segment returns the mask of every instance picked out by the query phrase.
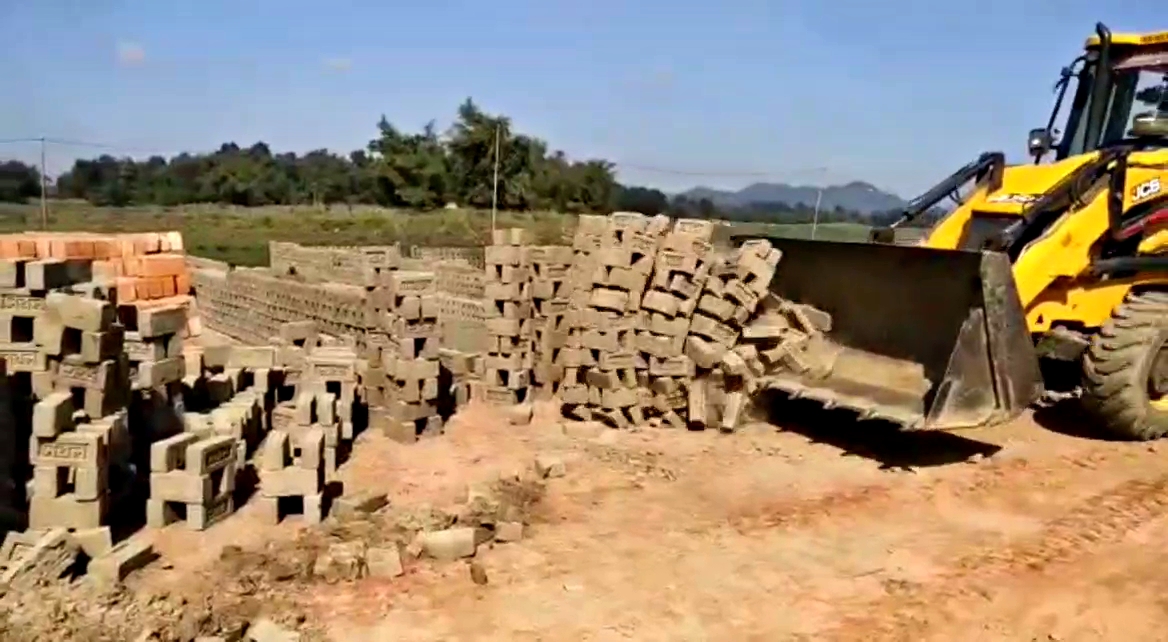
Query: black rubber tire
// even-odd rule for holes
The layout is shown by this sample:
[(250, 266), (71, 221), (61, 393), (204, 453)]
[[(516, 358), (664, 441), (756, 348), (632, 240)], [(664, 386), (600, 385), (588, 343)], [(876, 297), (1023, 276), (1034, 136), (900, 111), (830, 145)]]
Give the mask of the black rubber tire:
[(1117, 437), (1134, 440), (1152, 440), (1168, 435), (1168, 411), (1158, 409), (1149, 404), (1148, 377), (1158, 353), (1168, 340), (1168, 292), (1144, 292), (1131, 295), (1113, 311), (1112, 316), (1092, 339), (1090, 346), (1083, 356), (1083, 406), (1105, 431)]

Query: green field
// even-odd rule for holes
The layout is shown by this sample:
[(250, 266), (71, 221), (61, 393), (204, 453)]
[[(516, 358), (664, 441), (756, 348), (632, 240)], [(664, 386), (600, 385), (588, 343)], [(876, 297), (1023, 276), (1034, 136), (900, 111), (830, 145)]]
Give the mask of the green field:
[[(366, 206), (321, 208), (278, 206), (258, 208), (237, 208), (217, 206), (100, 208), (83, 202), (57, 201), (49, 202), (48, 231), (123, 232), (181, 230), (189, 253), (241, 265), (266, 265), (268, 240), (290, 241), (308, 245), (368, 245), (389, 244), (443, 246), (479, 246), (489, 243), (491, 223), (490, 211), (446, 209), (428, 212), (403, 211)], [(575, 226), (576, 216), (548, 212), (536, 213), (499, 212), (497, 226), (528, 228), (537, 244), (569, 244)], [(38, 205), (0, 204), (0, 233), (42, 230), (41, 210)], [(718, 234), (751, 234), (809, 238), (811, 225), (751, 224), (730, 224)], [(850, 223), (820, 224), (816, 238), (827, 240), (864, 241), (869, 227)]]

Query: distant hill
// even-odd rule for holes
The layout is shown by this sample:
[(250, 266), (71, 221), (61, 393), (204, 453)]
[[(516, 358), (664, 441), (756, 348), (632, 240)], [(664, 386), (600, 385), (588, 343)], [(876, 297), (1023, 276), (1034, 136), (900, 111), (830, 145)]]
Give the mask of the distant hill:
[[(691, 200), (710, 199), (716, 206), (726, 208), (738, 208), (760, 203), (785, 203), (792, 206), (800, 204), (814, 207), (819, 189), (814, 186), (802, 185), (796, 186), (778, 183), (756, 183), (737, 191), (730, 191), (701, 187), (696, 187), (680, 194)], [(844, 185), (823, 187), (821, 209), (831, 210), (838, 206), (842, 208), (867, 214), (895, 209), (905, 205), (907, 201), (894, 194), (883, 191), (868, 183), (857, 181)]]

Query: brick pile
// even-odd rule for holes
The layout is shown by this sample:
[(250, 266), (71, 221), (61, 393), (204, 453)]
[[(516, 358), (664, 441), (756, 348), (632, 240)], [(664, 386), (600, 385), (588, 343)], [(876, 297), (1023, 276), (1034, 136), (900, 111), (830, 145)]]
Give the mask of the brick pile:
[(307, 523), (319, 523), (324, 518), (324, 453), (325, 435), (318, 427), (298, 434), (294, 437), (283, 431), (273, 431), (268, 436), (259, 457), (259, 496), (257, 500), (261, 517), (269, 523), (277, 523), (290, 513), (301, 513)]
[(607, 230), (588, 260), (592, 266), (591, 284), (586, 307), (581, 310), (576, 320), (576, 331), (570, 339), (569, 347), (575, 350), (575, 367), (565, 368), (565, 385), (572, 388), (565, 400), (569, 413), (582, 418), (597, 418), (617, 427), (623, 428), (644, 422), (644, 397), (639, 391), (648, 382), (647, 364), (640, 360), (635, 341), (642, 299), (652, 272), (659, 242), (670, 221), (664, 217), (650, 218), (636, 213), (615, 213), (610, 217)]
[[(368, 409), (369, 424), (398, 439), (412, 441), (421, 435), (441, 433), (443, 416), (438, 407), (455, 405), (448, 397), (460, 387), (438, 385), (441, 374), (438, 351), (443, 329), (438, 320), (445, 309), (437, 292), (437, 280), (432, 270), (405, 270), (396, 246), (373, 248), (304, 247), (288, 243), (271, 243), (272, 269), (233, 269), (226, 265), (202, 262), (195, 267), (194, 279), (201, 298), (206, 292), (205, 315), (211, 328), (248, 343), (270, 343), (276, 347), (274, 363), (283, 373), (282, 389), (303, 390), (311, 384), (307, 379), (312, 359), (324, 359), (325, 351), (340, 348), (355, 349), (357, 381), (330, 381), (328, 393), (335, 395), (343, 440), (350, 439), (356, 430), (352, 412), (359, 406)], [(481, 298), (473, 308), (449, 316), (466, 318), (470, 333), (452, 327), (453, 333), (474, 336), (481, 327)], [(295, 411), (292, 404), (279, 403), (275, 409), (279, 421), (285, 421)], [(475, 282), (450, 275), (458, 287), (474, 289)], [(340, 361), (352, 365), (354, 354), (344, 354)], [(329, 278), (340, 282), (319, 282)]]
[[(6, 444), (28, 443), (28, 448), (5, 448), (4, 476), (12, 482), (5, 489), (24, 487), (24, 494), (5, 492), (0, 508), (17, 508), (26, 499), (30, 527), (90, 530), (107, 524), (116, 508), (130, 495), (136, 453), (159, 435), (152, 429), (169, 416), (171, 431), (180, 428), (173, 413), (144, 413), (144, 401), (158, 393), (169, 402), (181, 398), (181, 380), (186, 371), (181, 339), (201, 332), (197, 317), (192, 316), (189, 275), (185, 266), (181, 236), (174, 232), (122, 235), (30, 233), (0, 236), (0, 360), (3, 364), (3, 437)], [(13, 406), (10, 388), (27, 390)]]
[(527, 263), (528, 255), (524, 250), (524, 230), (516, 228), (494, 231), (492, 245), (486, 248), (485, 257), (487, 280), (485, 291), (486, 326), (489, 343), (487, 353), (483, 361), (480, 397), (491, 404), (512, 405), (529, 401), (533, 352), (533, 335), (531, 281), (530, 267)]
[(439, 348), (439, 387), (438, 410), (441, 417), (450, 417), (470, 402), (472, 386), (478, 385), (479, 380), (477, 372), (482, 358), (480, 356), (448, 348)]
[(609, 217), (598, 215), (580, 215), (572, 242), (572, 262), (568, 270), (567, 289), (569, 308), (566, 320), (568, 335), (564, 347), (560, 350), (556, 364), (562, 368), (559, 392), (565, 414), (584, 420), (591, 419), (591, 413), (587, 407), (589, 396), (588, 385), (585, 381), (583, 367), (589, 354), (583, 347), (583, 335), (587, 329), (583, 322), (583, 309), (587, 307), (592, 287), (592, 277), (595, 260), (593, 254), (602, 244), (608, 233)]
[(200, 363), (189, 364), (184, 348), (182, 333), (187, 324), (188, 309), (179, 305), (152, 305), (139, 307), (134, 315), (123, 315), (125, 325), (123, 348), (132, 376), (133, 397), (131, 403), (133, 415), (143, 417), (149, 439), (164, 438), (182, 429), (177, 408), (184, 404), (184, 380), (188, 374), (194, 375), (194, 379), (187, 381), (186, 388), (192, 387), (201, 373)]
[(472, 353), (486, 352), (488, 341), (484, 331), (486, 318), (485, 298), (486, 274), (481, 254), (482, 247), (477, 267), (461, 261), (439, 263), (433, 268), (437, 275), (438, 298), (441, 341), (444, 348)]
[(749, 242), (713, 263), (691, 322), (686, 344), (686, 354), (698, 369), (698, 374), (688, 392), (689, 423), (701, 427), (717, 424), (724, 431), (734, 430), (746, 402), (748, 367), (759, 363), (749, 346), (737, 347), (743, 328), (755, 315), (777, 267), (782, 254), (764, 239)]
[[(262, 439), (265, 431), (264, 418), (274, 401), (269, 392), (280, 373), (275, 366), (275, 348), (270, 346), (231, 346), (226, 352), (225, 366), (212, 376), (223, 388), (216, 396), (217, 400), (216, 406), (210, 409), (208, 427), (214, 434), (229, 436), (237, 441), (238, 458), (241, 466), (246, 454), (253, 452)], [(225, 359), (221, 354), (216, 355), (221, 362)], [(192, 429), (189, 421), (187, 430)]]
[[(122, 305), (169, 298), (189, 306), (192, 286), (189, 270), (185, 266), (184, 244), (180, 232), (98, 234), (84, 233), (29, 233), (0, 235), (0, 288), (56, 289), (64, 286), (63, 279), (70, 284), (84, 283), (100, 284), (110, 300)], [(198, 335), (200, 331), (198, 314), (188, 314), (190, 324), (184, 334)], [(33, 281), (24, 283), (30, 273)]]
[(110, 483), (112, 465), (110, 447), (119, 447), (126, 443), (128, 437), (123, 416), (110, 419), (108, 424), (78, 424), (74, 416), (73, 395), (66, 390), (49, 394), (34, 405), (32, 447), (33, 476), (30, 486), (28, 525), (31, 530), (58, 527), (70, 529), (91, 529), (107, 524), (108, 513), (114, 499)]
[(573, 249), (567, 246), (534, 246), (525, 248), (527, 257), (524, 262), (529, 266), (531, 282), (530, 288), (533, 342), (532, 377), (535, 399), (550, 399), (558, 394), (559, 386), (563, 379), (564, 368), (559, 357), (560, 352), (567, 344), (569, 329), (570, 292), (569, 273), (573, 257)]
[(572, 241), (572, 261), (568, 273), (568, 295), (572, 309), (581, 309), (588, 305), (588, 300), (592, 287), (592, 279), (594, 264), (592, 256), (599, 249), (609, 233), (609, 217), (598, 215), (580, 215)]
[(115, 321), (115, 308), (111, 302), (58, 292), (49, 292), (44, 299), (44, 310), (33, 322), (34, 338), (38, 362), (33, 379), (35, 392), (42, 397), (50, 390), (63, 390), (73, 393), (80, 409), (92, 420), (97, 420), (125, 407), (129, 403), (130, 372), (129, 363), (123, 351), (125, 327)]
[(349, 442), (355, 435), (354, 415), (358, 401), (359, 369), (360, 360), (354, 348), (346, 346), (317, 346), (307, 353), (307, 370), (297, 387), (295, 425), (318, 429), (323, 437), (323, 470), (327, 480), (334, 480), (339, 463), (337, 451), (342, 442)]
[(322, 283), (338, 283), (372, 289), (385, 285), (385, 273), (400, 269), (402, 258), (399, 246), (317, 247), (303, 246), (293, 243), (269, 241), (269, 264), (273, 275), (283, 277), (298, 277), (307, 281)]
[(412, 271), (399, 271), (393, 274), (388, 294), (391, 311), (383, 317), (389, 343), (381, 349), (380, 362), (366, 371), (366, 395), (370, 403), (370, 423), (395, 440), (408, 443), (424, 435), (441, 434), (444, 421), (438, 410), (440, 364), (439, 359), (440, 330), (438, 320), (437, 280), (434, 272)]
[(154, 443), (150, 452), (150, 496), (146, 504), (147, 525), (158, 529), (180, 520), (193, 530), (203, 530), (234, 513), (233, 495), (240, 464), (237, 458), (237, 441), (229, 436), (202, 436), (197, 433), (185, 432)]
[(688, 406), (688, 390), (696, 374), (693, 361), (685, 354), (685, 343), (692, 317), (709, 273), (712, 250), (710, 243), (713, 227), (711, 222), (681, 219), (675, 222), (673, 229), (666, 234), (657, 253), (648, 289), (643, 296), (635, 344), (641, 361), (648, 365), (648, 413), (676, 428), (685, 428)]
[[(33, 477), (29, 490), (29, 527), (95, 528), (106, 523), (107, 514), (114, 499), (110, 485), (111, 467), (129, 464), (130, 448), (126, 408), (130, 400), (130, 368), (123, 349), (124, 329), (115, 319), (115, 309), (111, 302), (58, 292), (46, 293), (42, 313), (32, 320), (36, 362), (31, 378), (34, 396), (40, 400), (34, 405), (30, 451)], [(34, 266), (34, 286), (48, 285), (54, 280), (42, 281)]]
[(263, 268), (237, 268), (224, 271), (204, 268), (194, 270), (192, 277), (200, 302), (199, 308), (205, 324), (212, 329), (249, 344), (258, 345), (268, 344), (273, 337), (278, 337), (283, 323), (309, 320), (314, 321), (321, 332), (339, 336), (363, 334), (368, 326), (366, 287), (339, 283), (308, 283), (278, 276)]
[[(409, 254), (429, 257), (430, 264), (402, 258), (396, 246), (373, 248), (315, 248), (272, 243), (272, 269), (197, 268), (196, 285), (208, 294), (204, 312), (211, 326), (250, 343), (272, 342), (276, 349), (273, 365), (285, 376), (285, 384), (303, 392), (311, 354), (324, 345), (305, 345), (305, 336), (315, 334), (356, 351), (358, 384), (353, 394), (332, 390), (339, 414), (365, 403), (371, 424), (403, 442), (441, 430), (442, 421), (471, 396), (506, 405), (559, 396), (566, 414), (626, 427), (649, 418), (676, 427), (732, 426), (750, 386), (749, 367), (765, 368), (756, 348), (740, 344), (741, 327), (754, 317), (778, 258), (768, 245), (753, 243), (723, 256), (712, 248), (713, 223), (619, 212), (610, 216), (581, 216), (571, 246), (526, 246), (522, 230), (497, 230), (482, 254), (484, 269), (474, 274), (465, 257), (411, 250)], [(288, 423), (297, 409), (291, 401), (276, 406), (281, 421)], [(425, 291), (408, 291), (411, 275), (424, 275)], [(341, 418), (341, 440), (355, 432), (352, 420)], [(288, 335), (296, 323), (311, 323), (297, 340)], [(319, 403), (316, 391), (299, 401)]]
[(766, 296), (760, 304), (757, 314), (742, 330), (742, 343), (735, 347), (749, 367), (751, 378), (758, 378), (758, 373), (780, 368), (801, 374), (816, 366), (816, 362), (823, 362), (824, 351), (833, 352), (832, 347), (824, 340), (824, 334), (832, 329), (832, 319), (830, 314), (811, 306)]

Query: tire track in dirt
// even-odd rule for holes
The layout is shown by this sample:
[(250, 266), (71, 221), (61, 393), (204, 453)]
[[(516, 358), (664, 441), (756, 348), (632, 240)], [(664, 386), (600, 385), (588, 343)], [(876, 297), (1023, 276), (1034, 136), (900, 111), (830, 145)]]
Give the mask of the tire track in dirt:
[[(1062, 517), (1051, 521), (1039, 534), (1014, 545), (985, 549), (959, 558), (947, 566), (951, 569), (928, 584), (896, 588), (884, 598), (847, 609), (865, 615), (844, 619), (840, 626), (817, 637), (827, 640), (883, 639), (891, 640), (920, 639), (937, 627), (970, 617), (969, 601), (984, 602), (992, 591), (1001, 589), (1004, 583), (1016, 583), (1031, 575), (1041, 574), (1051, 567), (1069, 565), (1121, 540), (1126, 534), (1161, 516), (1168, 505), (1168, 479), (1168, 475), (1151, 480), (1129, 480), (1078, 505)], [(956, 608), (963, 603), (967, 608)]]
[(1120, 450), (1089, 450), (1085, 452), (1060, 455), (1053, 459), (1036, 461), (1016, 459), (982, 465), (959, 477), (939, 475), (917, 486), (914, 478), (901, 476), (894, 472), (888, 481), (835, 491), (812, 497), (798, 497), (753, 503), (749, 509), (733, 512), (729, 517), (730, 524), (741, 534), (776, 528), (807, 528), (826, 520), (836, 520), (847, 517), (859, 518), (874, 513), (903, 509), (906, 504), (932, 502), (942, 490), (949, 497), (957, 500), (996, 493), (1014, 486), (1030, 484), (1040, 480), (1046, 485), (1060, 486), (1073, 478), (1083, 475), (1085, 470), (1097, 470), (1111, 465), (1127, 457), (1129, 452)]

